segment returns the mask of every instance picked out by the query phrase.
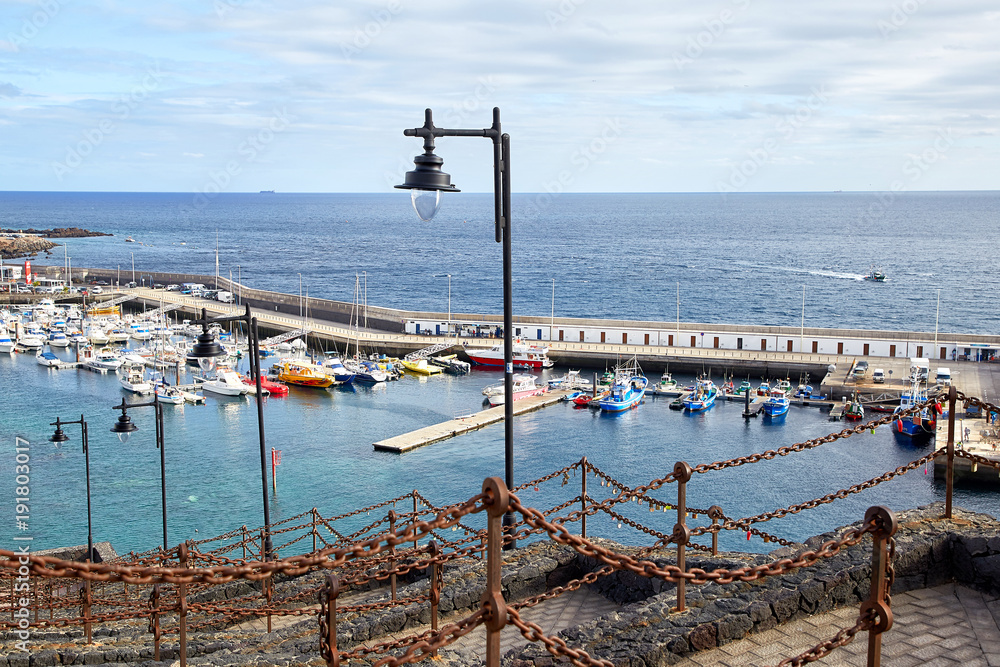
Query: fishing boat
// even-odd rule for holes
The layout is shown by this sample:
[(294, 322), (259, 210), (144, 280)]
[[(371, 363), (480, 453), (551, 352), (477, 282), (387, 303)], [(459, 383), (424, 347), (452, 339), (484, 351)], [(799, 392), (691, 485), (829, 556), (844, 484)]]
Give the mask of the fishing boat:
[(49, 367), (59, 367), (63, 362), (51, 352), (46, 352), (38, 351), (35, 357), (37, 362), (41, 365)]
[[(528, 345), (522, 339), (518, 338), (513, 341), (512, 350), (512, 361), (514, 368), (538, 370), (551, 367), (553, 363), (547, 356), (548, 348), (543, 346)], [(466, 349), (466, 352), (473, 364), (484, 366), (504, 368), (504, 344), (500, 343), (487, 350), (481, 349)]]
[(145, 368), (143, 364), (128, 363), (119, 368), (119, 381), (121, 385), (125, 390), (140, 394), (147, 394), (153, 392), (153, 387), (145, 376)]
[[(235, 372), (220, 368), (216, 370), (214, 378), (209, 380), (202, 378), (200, 386), (204, 391), (225, 396), (237, 396), (248, 393), (248, 388), (242, 381), (239, 374)], [(199, 378), (195, 378), (197, 382)]]
[(334, 377), (327, 373), (324, 368), (304, 361), (291, 359), (281, 359), (272, 366), (277, 369), (277, 376), (279, 380), (287, 384), (320, 388), (324, 388), (334, 385), (336, 381)]
[(863, 279), (874, 282), (883, 282), (887, 280), (887, 276), (880, 266), (871, 265), (868, 272)]
[(430, 364), (426, 358), (414, 359), (404, 359), (400, 360), (402, 365), (407, 371), (420, 375), (428, 376), (442, 373), (445, 368), (432, 364)]
[(927, 401), (927, 392), (921, 388), (921, 383), (917, 374), (913, 374), (910, 378), (910, 388), (901, 394), (899, 406), (895, 408), (893, 413), (896, 418), (893, 424), (893, 431), (902, 435), (913, 437), (927, 435), (933, 435), (936, 431), (937, 410), (933, 407), (929, 409), (926, 407), (908, 414), (903, 414), (909, 410), (913, 410), (919, 405)]
[(851, 400), (847, 402), (844, 411), (844, 419), (856, 421), (864, 419), (864, 408), (856, 393)]
[(590, 391), (593, 386), (591, 382), (582, 378), (580, 370), (570, 370), (564, 375), (552, 378), (547, 383), (550, 389), (577, 390)]
[(602, 411), (611, 412), (619, 412), (637, 407), (641, 401), (649, 380), (644, 376), (635, 356), (632, 359), (618, 366), (615, 370), (615, 380), (608, 395), (600, 401), (600, 407)]
[(610, 394), (610, 389), (599, 389), (594, 393), (584, 393), (571, 400), (575, 406), (582, 407), (587, 407), (592, 405), (595, 407), (599, 407), (601, 401)]
[(671, 395), (675, 394), (679, 391), (677, 383), (672, 377), (670, 372), (664, 370), (658, 382), (652, 385), (647, 387), (646, 392), (656, 395)]
[(754, 392), (751, 384), (748, 380), (744, 380), (739, 387), (734, 389), (733, 394), (739, 396), (743, 396), (749, 392)]
[(776, 384), (775, 388), (790, 397), (792, 393), (792, 387), (789, 379), (787, 378), (782, 380), (781, 380)]
[[(512, 384), (513, 400), (516, 401), (531, 396), (541, 395), (547, 391), (547, 387), (540, 387), (535, 384), (536, 376), (524, 374), (517, 374), (512, 376), (513, 386)], [(505, 404), (505, 382), (499, 382), (484, 388), (483, 392), (492, 407), (494, 407)]]
[(765, 416), (772, 418), (783, 416), (788, 412), (790, 401), (788, 395), (783, 391), (778, 388), (774, 388), (770, 393), (763, 405), (763, 409)]
[(762, 381), (756, 390), (757, 395), (767, 397), (770, 393), (771, 389), (769, 381), (763, 379)]
[(714, 406), (718, 390), (716, 386), (711, 380), (705, 379), (699, 379), (696, 384), (694, 390), (683, 402), (683, 406), (685, 410), (691, 412), (706, 411)]

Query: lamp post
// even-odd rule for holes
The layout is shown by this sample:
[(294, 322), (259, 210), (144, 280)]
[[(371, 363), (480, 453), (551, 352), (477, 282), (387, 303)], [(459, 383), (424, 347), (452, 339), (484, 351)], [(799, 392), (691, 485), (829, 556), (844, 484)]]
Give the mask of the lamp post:
[(451, 312), (451, 274), (447, 274), (448, 282), (448, 322), (446, 335), (450, 335), (451, 323), (452, 319)]
[(265, 435), (263, 415), (263, 400), (261, 382), (258, 324), (257, 318), (252, 316), (250, 306), (245, 304), (245, 312), (241, 315), (223, 316), (208, 318), (206, 308), (202, 309), (202, 319), (192, 321), (193, 324), (200, 324), (203, 330), (191, 352), (191, 356), (198, 358), (200, 366), (207, 372), (218, 357), (226, 353), (207, 329), (210, 323), (241, 322), (246, 323), (250, 342), (250, 356), (251, 372), (254, 376), (256, 392), (255, 391), (263, 501), (264, 537), (264, 560), (269, 559), (272, 554), (267, 477)]
[(165, 463), (162, 404), (158, 402), (158, 398), (154, 392), (154, 399), (149, 402), (128, 404), (123, 397), (120, 405), (112, 406), (112, 410), (120, 410), (122, 414), (110, 430), (118, 435), (119, 439), (125, 445), (132, 433), (139, 429), (131, 420), (127, 413), (128, 409), (144, 407), (153, 407), (155, 415), (155, 438), (156, 446), (160, 452), (161, 492), (163, 547), (164, 551), (168, 551), (167, 515), (165, 473)]
[[(425, 122), (422, 127), (404, 130), (404, 135), (423, 138), (424, 153), (414, 158), (415, 169), (406, 173), (404, 183), (394, 187), (411, 190), (411, 201), (418, 216), (422, 221), (430, 221), (439, 209), (441, 192), (458, 192), (449, 175), (441, 170), (443, 159), (434, 154), (435, 137), (457, 136), (489, 138), (493, 144), (493, 162), (495, 217), (495, 241), (502, 244), (503, 264), (504, 369), (505, 377), (505, 482), (509, 489), (514, 488), (513, 471), (513, 400), (511, 236), (510, 149), (509, 135), (501, 132), (500, 109), (494, 107), (492, 127), (481, 129), (445, 129), (434, 126), (431, 109), (425, 109)], [(509, 510), (502, 520), (509, 538), (507, 548), (515, 547), (512, 537), (513, 515)]]
[(88, 435), (88, 426), (82, 414), (80, 420), (68, 421), (61, 421), (58, 416), (56, 422), (49, 425), (56, 426), (56, 430), (49, 440), (58, 446), (70, 439), (63, 430), (61, 426), (72, 424), (80, 424), (82, 434), (82, 450), (85, 457), (86, 484), (87, 496), (87, 520), (88, 524), (87, 557), (87, 562), (95, 562), (92, 532), (92, 523), (89, 456)]

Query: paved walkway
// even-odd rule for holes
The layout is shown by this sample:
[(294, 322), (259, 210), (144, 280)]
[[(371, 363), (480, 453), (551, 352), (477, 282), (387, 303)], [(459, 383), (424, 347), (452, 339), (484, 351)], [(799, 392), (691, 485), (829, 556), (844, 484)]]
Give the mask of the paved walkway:
[[(1000, 667), (1000, 597), (985, 595), (960, 585), (949, 584), (893, 596), (894, 626), (883, 636), (882, 665), (889, 667), (934, 667), (954, 665), (969, 667)], [(776, 665), (784, 659), (794, 657), (833, 636), (841, 629), (853, 625), (857, 618), (858, 607), (850, 607), (796, 621), (731, 644), (695, 655), (678, 664), (684, 667), (718, 667)], [(863, 666), (867, 664), (867, 633), (859, 633), (851, 644), (836, 650), (818, 663), (824, 667)]]

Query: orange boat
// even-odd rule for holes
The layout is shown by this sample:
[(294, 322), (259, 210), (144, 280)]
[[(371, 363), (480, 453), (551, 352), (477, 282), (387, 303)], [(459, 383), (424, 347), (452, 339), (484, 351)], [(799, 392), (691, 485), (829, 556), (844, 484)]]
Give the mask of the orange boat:
[(326, 388), (334, 384), (334, 378), (327, 375), (321, 367), (307, 362), (295, 360), (280, 360), (272, 368), (277, 370), (277, 376), (279, 380), (287, 384), (321, 388)]

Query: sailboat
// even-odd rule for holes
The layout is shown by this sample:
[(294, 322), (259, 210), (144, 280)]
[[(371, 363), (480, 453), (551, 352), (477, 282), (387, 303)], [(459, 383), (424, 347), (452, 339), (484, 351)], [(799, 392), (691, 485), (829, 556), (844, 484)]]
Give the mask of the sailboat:
[(355, 357), (343, 360), (344, 366), (351, 372), (355, 373), (355, 381), (367, 384), (378, 384), (384, 382), (388, 379), (388, 375), (374, 362), (363, 359), (360, 352), (360, 339), (359, 322), (360, 316), (358, 303), (360, 286), (359, 277), (356, 273), (356, 281), (353, 310), (355, 337)]

